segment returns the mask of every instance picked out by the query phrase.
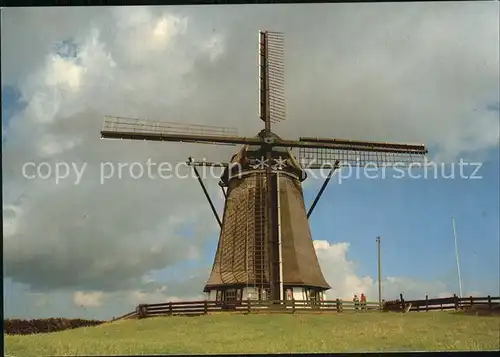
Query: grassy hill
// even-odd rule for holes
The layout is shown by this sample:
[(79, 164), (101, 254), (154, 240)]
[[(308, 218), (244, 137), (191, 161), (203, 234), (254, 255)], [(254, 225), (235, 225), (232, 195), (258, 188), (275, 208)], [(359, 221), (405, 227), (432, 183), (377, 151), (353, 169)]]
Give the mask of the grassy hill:
[(252, 353), (393, 351), (477, 350), (499, 350), (500, 320), (499, 316), (471, 316), (453, 312), (387, 313), (373, 312), (363, 313), (345, 312), (338, 314), (325, 314), (267, 315), (263, 314), (237, 315), (227, 313), (195, 317), (161, 317), (138, 320), (125, 320), (107, 323), (93, 327), (86, 327), (54, 333), (19, 336), (4, 336), (5, 355), (11, 356), (74, 355), (99, 355), (176, 353), (180, 354), (201, 353)]

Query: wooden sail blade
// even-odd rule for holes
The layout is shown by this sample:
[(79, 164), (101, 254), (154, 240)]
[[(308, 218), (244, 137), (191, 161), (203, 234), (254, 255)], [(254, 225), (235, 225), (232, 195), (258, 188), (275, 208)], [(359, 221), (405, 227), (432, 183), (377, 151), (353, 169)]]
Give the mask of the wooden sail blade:
[[(339, 166), (363, 166), (367, 164), (378, 166), (384, 165), (387, 166), (397, 164), (403, 167), (416, 162), (423, 162), (427, 149), (422, 145), (391, 143), (359, 142), (352, 141), (349, 146), (342, 140), (335, 142), (295, 141), (276, 139), (271, 145), (275, 147), (284, 147), (292, 149), (294, 156), (298, 158), (302, 166), (313, 169), (321, 168), (327, 166), (329, 167), (339, 160)], [(227, 167), (226, 163), (201, 161), (193, 163), (198, 166), (222, 166)]]
[(284, 78), (284, 36), (282, 33), (274, 32), (267, 32), (267, 51), (268, 71), (269, 109), (269, 114), (271, 122), (277, 122), (285, 120), (286, 116)]
[(366, 166), (368, 165), (376, 167), (389, 166), (405, 167), (411, 164), (418, 163), (423, 163), (425, 158), (425, 153), (413, 151), (404, 152), (390, 151), (345, 150), (341, 149), (317, 148), (298, 148), (295, 153), (297, 156), (302, 167), (312, 169), (318, 169), (328, 167), (332, 167), (336, 161), (340, 162), (339, 166), (343, 167), (348, 166)]
[(339, 141), (331, 138), (329, 142), (323, 141), (287, 140), (276, 138), (269, 145), (276, 147), (296, 148), (313, 149), (330, 149), (354, 151), (379, 152), (396, 153), (415, 153), (426, 154), (428, 149), (423, 145), (382, 143), (370, 142), (358, 142), (354, 141), (350, 142), (343, 140)]
[(259, 31), (259, 46), (260, 50), (259, 57), (259, 73), (260, 111), (259, 115), (262, 121), (268, 120), (275, 123), (285, 120), (286, 115), (285, 104), (284, 81), (284, 37), (283, 33), (266, 31)]
[(260, 144), (261, 138), (248, 138), (237, 136), (236, 128), (200, 125), (191, 125), (176, 123), (129, 118), (106, 116), (104, 120), (101, 132), (101, 137), (109, 139), (127, 139), (131, 140), (164, 141), (200, 143), (230, 145), (245, 144), (251, 145)]
[(295, 148), (295, 154), (303, 166), (312, 169), (322, 168), (328, 166), (332, 166), (337, 160), (340, 161), (340, 166), (364, 166), (368, 165), (377, 166), (407, 166), (413, 163), (422, 163), (428, 151), (424, 145), (416, 144), (391, 143), (381, 142), (357, 141), (341, 139), (309, 138), (303, 138), (297, 141), (280, 140), (273, 145), (278, 146), (286, 146), (291, 148)]
[(355, 147), (366, 147), (373, 150), (378, 150), (386, 152), (390, 152), (390, 150), (398, 149), (404, 151), (415, 151), (420, 152), (427, 153), (425, 146), (421, 144), (393, 143), (385, 142), (363, 141), (358, 141), (346, 139), (317, 138), (309, 137), (301, 137), (298, 141), (309, 143), (325, 143), (330, 144), (343, 145)]

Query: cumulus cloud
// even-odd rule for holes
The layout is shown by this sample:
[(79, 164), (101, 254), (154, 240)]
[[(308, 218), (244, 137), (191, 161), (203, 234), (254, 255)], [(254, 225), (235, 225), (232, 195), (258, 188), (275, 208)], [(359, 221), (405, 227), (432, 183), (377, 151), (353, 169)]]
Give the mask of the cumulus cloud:
[[(111, 180), (100, 186), (98, 172), (101, 157), (113, 163), (138, 161), (148, 157), (160, 162), (162, 158), (180, 158), (175, 152), (159, 153), (156, 147), (144, 146), (124, 152), (118, 143), (99, 141), (99, 130), (102, 117), (97, 111), (107, 109), (119, 113), (127, 91), (151, 92), (150, 85), (155, 82), (166, 90), (158, 90), (158, 95), (174, 94), (174, 102), (177, 91), (172, 80), (179, 82), (184, 70), (166, 71), (165, 81), (174, 86), (170, 89), (150, 68), (145, 77), (127, 67), (118, 68), (112, 55), (100, 38), (98, 29), (92, 28), (74, 58), (62, 58), (53, 53), (47, 56), (45, 62), (21, 88), (28, 105), (14, 120), (5, 149), (7, 156), (6, 184), (19, 185), (26, 191), (27, 203), (23, 206), (4, 206), (4, 215), (9, 214), (7, 233), (14, 238), (4, 242), (6, 257), (6, 273), (16, 281), (31, 285), (35, 289), (75, 288), (108, 290), (136, 285), (141, 276), (153, 269), (161, 269), (181, 260), (195, 257), (197, 243), (184, 239), (179, 232), (188, 221), (197, 220), (208, 228), (198, 239), (202, 240), (215, 229), (204, 208), (194, 209), (199, 193), (175, 197), (187, 183), (172, 180), (172, 182), (123, 179)], [(20, 176), (22, 162), (64, 162), (88, 163), (82, 182), (76, 186), (72, 183), (64, 182), (57, 186), (52, 182), (39, 180), (28, 181)], [(175, 32), (176, 18), (168, 14), (156, 20), (163, 29), (149, 28), (148, 21), (139, 21), (136, 35), (147, 39), (151, 35), (168, 36), (172, 46), (178, 44), (173, 40), (183, 32)], [(182, 57), (178, 50), (177, 57), (161, 63), (187, 66), (190, 58), (207, 56), (203, 46), (197, 51), (196, 47)], [(117, 92), (112, 105), (109, 98), (99, 102), (110, 87), (115, 82)], [(132, 18), (117, 24), (127, 30), (134, 22)], [(134, 47), (132, 43), (119, 41), (113, 45), (122, 50), (122, 46)], [(138, 80), (129, 81), (128, 72), (138, 76)], [(15, 138), (25, 139), (24, 145), (17, 146)], [(136, 89), (127, 88), (127, 83), (141, 87)], [(138, 193), (147, 184), (149, 192)], [(148, 98), (134, 98), (139, 103)], [(139, 24), (145, 24), (142, 33)], [(171, 190), (164, 189), (165, 185), (170, 185)], [(34, 132), (25, 131), (30, 126)], [(33, 265), (41, 268), (33, 271)], [(142, 70), (146, 67), (142, 59)], [(118, 201), (122, 196), (126, 201)]]
[[(498, 102), (498, 5), (491, 4), (412, 4), (347, 4), (229, 7), (198, 7), (89, 9), (54, 8), (4, 9), (2, 52), (2, 84), (19, 88), (24, 106), (10, 121), (3, 145), (4, 225), (4, 263), (6, 276), (41, 293), (58, 289), (80, 292), (79, 298), (101, 300), (92, 291), (107, 293), (147, 290), (144, 294), (164, 294), (147, 288), (142, 278), (149, 273), (199, 258), (207, 241), (215, 238), (218, 227), (194, 179), (132, 179), (126, 166), (122, 179), (114, 177), (100, 183), (100, 163), (109, 162), (116, 168), (118, 163), (184, 161), (189, 156), (226, 161), (237, 148), (229, 147), (99, 140), (103, 115), (113, 115), (237, 127), (241, 135), (254, 135), (262, 126), (257, 117), (257, 30), (264, 28), (286, 32), (287, 121), (275, 127), (280, 135), (294, 137), (303, 135), (420, 142), (437, 147), (435, 154), (447, 158), (476, 153), (498, 145), (498, 111), (490, 109)], [(346, 259), (348, 244), (332, 245), (316, 241), (316, 248), (335, 294), (350, 295), (357, 289), (373, 290), (373, 278), (355, 276), (352, 263)], [(22, 165), (27, 162), (70, 163), (85, 169), (80, 182), (75, 186), (75, 171), (56, 185), (53, 175), (48, 180), (22, 178)], [(209, 267), (200, 276), (170, 292), (166, 296), (195, 296), (201, 289)], [(223, 200), (218, 186), (207, 184), (220, 210)], [(440, 291), (441, 286), (419, 288), (425, 290)], [(397, 279), (387, 286), (407, 283)], [(185, 230), (193, 229), (195, 234), (186, 237)], [(332, 265), (344, 275), (334, 274)]]
[(73, 295), (73, 301), (75, 305), (85, 307), (92, 307), (101, 306), (103, 302), (104, 294), (102, 291), (84, 292), (80, 291), (76, 291)]
[(169, 302), (186, 301), (198, 301), (206, 299), (206, 296), (203, 294), (194, 294), (190, 295), (178, 296), (170, 295), (166, 286), (163, 286), (153, 291), (149, 292), (138, 290), (129, 291), (128, 296), (128, 302), (136, 306), (140, 304), (155, 303)]
[[(355, 266), (355, 262), (349, 258), (349, 242), (330, 243), (323, 240), (315, 240), (313, 243), (325, 278), (332, 287), (326, 294), (327, 299), (341, 298), (345, 300), (350, 300), (356, 294), (364, 293), (370, 301), (378, 301), (378, 283), (375, 276), (360, 276)], [(201, 293), (200, 288), (207, 277), (206, 270), (201, 269), (191, 274), (191, 279), (164, 284), (149, 278), (144, 279), (145, 284), (139, 289), (133, 289), (125, 291), (113, 292), (106, 295), (109, 301), (123, 301), (130, 311), (139, 304), (195, 300), (206, 300), (206, 295)], [(452, 296), (454, 292), (450, 291), (447, 283), (443, 281), (428, 281), (405, 277), (394, 277), (388, 276), (382, 278), (382, 298), (387, 300), (398, 299), (401, 292), (406, 299), (422, 299), (427, 295), (431, 298)], [(485, 294), (478, 291), (467, 291), (463, 296), (480, 296)]]
[[(314, 240), (314, 246), (325, 277), (332, 288), (327, 293), (327, 298), (335, 299), (337, 298), (348, 299), (352, 299), (353, 295), (364, 293), (370, 301), (378, 301), (378, 278), (369, 276), (360, 276), (355, 267), (355, 262), (349, 259), (348, 254), (349, 246), (349, 242), (332, 243), (322, 240)], [(453, 294), (448, 291), (448, 283), (441, 281), (420, 281), (412, 278), (404, 277), (393, 277), (389, 276), (382, 279), (382, 298), (388, 300), (397, 299), (402, 292), (406, 299), (419, 299), (424, 298), (426, 294), (430, 297), (452, 296)]]

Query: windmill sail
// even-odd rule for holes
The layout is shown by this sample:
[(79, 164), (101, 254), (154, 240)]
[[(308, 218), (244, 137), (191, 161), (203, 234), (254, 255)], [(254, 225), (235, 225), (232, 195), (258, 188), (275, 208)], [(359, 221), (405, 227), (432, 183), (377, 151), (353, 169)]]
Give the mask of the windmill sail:
[(311, 169), (315, 169), (334, 165), (338, 160), (341, 166), (372, 166), (376, 167), (387, 166), (398, 166), (402, 167), (417, 163), (423, 163), (427, 150), (424, 145), (380, 142), (357, 141), (351, 140), (337, 139), (300, 138), (300, 142), (306, 144), (298, 149), (298, 157), (300, 162), (303, 167), (307, 167)]
[(264, 121), (268, 119), (272, 122), (279, 122), (285, 120), (286, 116), (286, 112), (284, 86), (284, 34), (277, 32), (261, 31), (259, 34), (259, 91), (260, 95), (259, 116)]
[[(259, 31), (259, 116), (265, 123), (265, 128), (253, 137), (239, 137), (234, 128), (200, 125), (191, 125), (106, 116), (101, 133), (102, 138), (220, 144), (244, 145), (232, 158), (230, 164), (189, 161), (191, 165), (213, 165), (226, 167), (220, 181), (226, 199), (217, 250), (212, 271), (204, 289), (212, 300), (230, 300), (278, 298), (301, 300), (323, 299), (325, 290), (330, 288), (322, 273), (314, 248), (305, 207), (301, 183), (306, 177), (304, 168), (311, 169), (321, 168), (327, 165), (336, 166), (373, 164), (379, 166), (420, 162), (428, 151), (424, 145), (417, 145), (346, 140), (341, 139), (303, 138), (292, 140), (281, 139), (271, 131), (271, 123), (285, 120), (284, 77), (284, 41), (282, 33)], [(314, 207), (325, 187), (326, 181), (314, 203)], [(273, 164), (278, 159), (279, 165)]]
[(237, 136), (237, 131), (235, 128), (215, 126), (188, 124), (160, 121), (147, 120), (135, 118), (128, 118), (112, 116), (106, 116), (104, 119), (101, 134), (101, 138), (116, 139), (143, 140), (158, 141), (167, 141), (217, 144), (224, 145), (230, 145), (254, 143), (259, 143), (260, 140), (253, 138), (243, 138)]

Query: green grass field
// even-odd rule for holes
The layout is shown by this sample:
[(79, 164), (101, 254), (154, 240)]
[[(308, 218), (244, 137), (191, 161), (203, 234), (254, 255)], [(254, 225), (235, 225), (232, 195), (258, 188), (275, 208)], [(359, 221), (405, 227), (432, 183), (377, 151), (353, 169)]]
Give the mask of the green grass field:
[(453, 312), (387, 313), (374, 312), (364, 313), (345, 312), (340, 314), (252, 315), (239, 315), (223, 314), (194, 317), (160, 317), (141, 320), (125, 320), (108, 323), (95, 327), (82, 328), (53, 333), (22, 336), (4, 336), (5, 355), (11, 356), (72, 355), (104, 355), (174, 353), (182, 354), (199, 353), (253, 353), (395, 351), (476, 350), (499, 350), (500, 317), (483, 317), (458, 314)]

